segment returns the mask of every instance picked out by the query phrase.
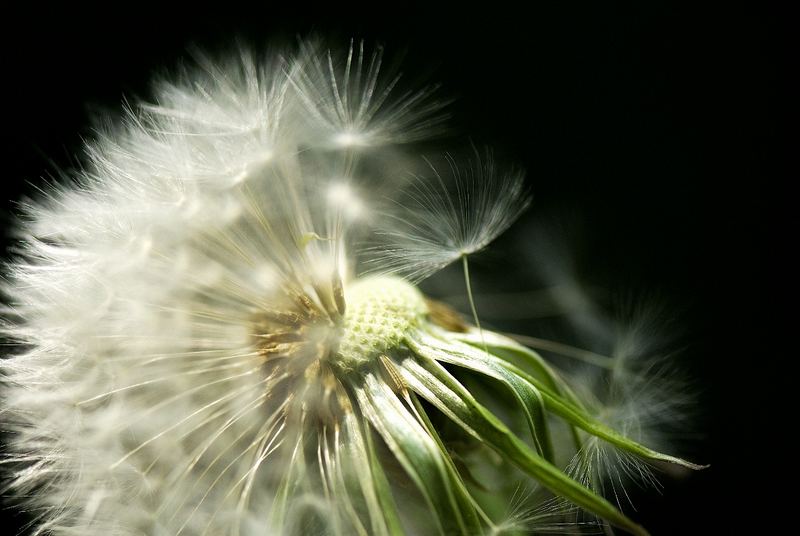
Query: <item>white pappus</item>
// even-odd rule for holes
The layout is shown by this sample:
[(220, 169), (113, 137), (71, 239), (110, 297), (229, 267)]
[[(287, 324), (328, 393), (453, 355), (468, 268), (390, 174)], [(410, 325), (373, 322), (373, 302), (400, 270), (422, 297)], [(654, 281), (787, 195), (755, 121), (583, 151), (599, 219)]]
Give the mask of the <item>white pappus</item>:
[[(564, 527), (546, 501), (546, 516), (503, 518), (520, 482), (534, 482), (556, 497), (634, 534), (646, 531), (555, 463), (554, 449), (578, 450), (587, 438), (639, 458), (696, 466), (639, 444), (591, 416), (568, 383), (539, 354), (501, 335), (471, 327), (448, 307), (424, 296), (413, 284), (457, 259), (465, 259), (506, 230), (529, 204), (520, 172), (499, 173), (490, 156), (462, 168), (453, 160), (409, 181), (399, 170), (412, 159), (408, 145), (439, 130), (445, 117), (437, 87), (401, 93), (398, 74), (382, 68), (383, 50), (354, 43), (340, 55), (304, 41), (293, 54), (263, 58), (247, 51), (220, 63), (199, 57), (199, 67), (156, 87), (154, 103), (137, 105), (88, 145), (83, 169), (23, 207), (16, 256), (5, 266), (3, 335), (18, 345), (0, 364), (3, 377), (2, 418), (13, 434), (4, 461), (11, 473), (6, 490), (34, 514), (33, 533), (58, 535), (475, 534), (537, 529), (535, 519), (545, 517), (549, 526)], [(527, 425), (522, 431), (499, 419), (461, 381), (463, 372), (484, 379)], [(478, 486), (465, 463), (476, 451), (484, 462), (474, 471), (515, 471), (514, 483), (497, 477)], [(570, 428), (575, 444), (557, 445), (549, 433), (553, 425)], [(508, 492), (506, 505), (491, 496)]]

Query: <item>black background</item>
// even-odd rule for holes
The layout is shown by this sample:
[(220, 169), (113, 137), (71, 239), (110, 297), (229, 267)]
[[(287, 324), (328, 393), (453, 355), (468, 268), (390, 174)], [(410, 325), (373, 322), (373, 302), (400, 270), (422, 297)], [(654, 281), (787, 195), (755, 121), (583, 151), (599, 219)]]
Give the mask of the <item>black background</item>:
[[(680, 5), (658, 2), (604, 5), (589, 2), (515, 7), (486, 3), (485, 9), (425, 5), (315, 6), (298, 3), (289, 13), (265, 3), (256, 9), (225, 3), (215, 7), (187, 6), (182, 11), (124, 3), (114, 12), (36, 9), (26, 14), (7, 13), (2, 41), (2, 194), (0, 229), (6, 232), (14, 200), (33, 189), (51, 169), (70, 167), (78, 161), (82, 137), (91, 137), (90, 118), (107, 110), (118, 111), (122, 98), (147, 97), (152, 74), (173, 68), (191, 43), (212, 51), (241, 39), (256, 46), (314, 32), (345, 42), (352, 36), (384, 42), (389, 50), (406, 50), (406, 71), (427, 73), (454, 96), (452, 130), (495, 147), (526, 168), (536, 201), (520, 228), (534, 228), (542, 214), (563, 213), (581, 222), (580, 272), (597, 284), (655, 290), (681, 306), (689, 369), (701, 388), (699, 425), (705, 438), (691, 453), (712, 468), (640, 500), (639, 512), (631, 514), (657, 534), (770, 533), (765, 524), (782, 516), (753, 504), (763, 494), (753, 478), (766, 471), (782, 472), (762, 415), (774, 396), (769, 386), (778, 363), (788, 357), (771, 346), (780, 327), (779, 304), (792, 285), (790, 271), (777, 257), (796, 242), (782, 238), (795, 228), (796, 216), (783, 207), (779, 136), (782, 44), (778, 17), (737, 3)], [(14, 534), (22, 519), (7, 512), (0, 533)]]

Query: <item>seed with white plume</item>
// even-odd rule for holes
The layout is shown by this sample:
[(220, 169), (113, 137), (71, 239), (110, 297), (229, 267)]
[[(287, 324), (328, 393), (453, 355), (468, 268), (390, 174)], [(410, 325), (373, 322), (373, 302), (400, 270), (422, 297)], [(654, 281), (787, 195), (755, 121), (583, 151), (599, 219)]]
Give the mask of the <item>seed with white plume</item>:
[(374, 261), (380, 270), (388, 270), (414, 281), (422, 279), (463, 257), (480, 251), (507, 229), (528, 207), (531, 199), (525, 190), (522, 173), (516, 171), (496, 172), (493, 156), (489, 154), (481, 160), (480, 155), (466, 167), (462, 167), (448, 154), (442, 167), (428, 162), (428, 175), (415, 175), (410, 185), (397, 201), (403, 209), (399, 214), (392, 214), (384, 228), (376, 232), (385, 242), (374, 248)]
[[(484, 247), (512, 224), (528, 204), (520, 173), (497, 174), (491, 158), (461, 168), (450, 158), (447, 174), (433, 166), (431, 176), (416, 176), (405, 193), (397, 191), (379, 159), (408, 160), (408, 150), (387, 145), (419, 140), (440, 127), (443, 103), (432, 89), (400, 93), (398, 75), (382, 71), (383, 55), (355, 43), (341, 56), (304, 42), (296, 54), (264, 61), (247, 52), (220, 64), (200, 57), (198, 70), (157, 86), (154, 104), (142, 104), (89, 145), (82, 171), (24, 207), (17, 257), (6, 266), (4, 335), (20, 344), (3, 362), (3, 415), (13, 433), (7, 460), (12, 472), (7, 489), (36, 516), (34, 534), (80, 535), (433, 534), (472, 534), (535, 529), (537, 520), (561, 526), (554, 503), (514, 505), (512, 488), (505, 507), (489, 496), (510, 489), (505, 473), (513, 469), (516, 481), (535, 481), (553, 495), (612, 524), (640, 535), (645, 530), (556, 465), (555, 449), (575, 450), (588, 437), (634, 457), (692, 465), (634, 442), (589, 414), (564, 378), (534, 351), (496, 334), (471, 328), (446, 306), (426, 298), (412, 283)], [(513, 430), (486, 408), (509, 397), (479, 401), (461, 377), (465, 369), (510, 393), (509, 412), (523, 416), (528, 430)], [(557, 418), (573, 431), (577, 445), (557, 445), (549, 432)], [(379, 192), (395, 202), (373, 204), (364, 192)], [(472, 470), (495, 474), (477, 485)], [(356, 243), (382, 242), (359, 255)]]

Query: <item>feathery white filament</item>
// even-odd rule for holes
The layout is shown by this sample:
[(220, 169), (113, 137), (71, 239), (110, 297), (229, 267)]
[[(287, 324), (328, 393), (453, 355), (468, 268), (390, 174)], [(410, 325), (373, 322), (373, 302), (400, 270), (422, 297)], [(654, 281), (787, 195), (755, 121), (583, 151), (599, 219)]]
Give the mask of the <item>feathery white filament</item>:
[(530, 198), (524, 186), (523, 175), (517, 172), (498, 174), (491, 154), (462, 168), (448, 155), (445, 170), (428, 162), (429, 176), (417, 176), (397, 203), (400, 208), (377, 232), (381, 239), (380, 244), (372, 248), (372, 261), (378, 270), (399, 273), (413, 281), (418, 281), (458, 260), (481, 250), (514, 223), (530, 204)]
[(294, 70), (290, 79), (312, 120), (312, 136), (334, 147), (344, 148), (378, 146), (388, 143), (405, 143), (429, 137), (432, 131), (439, 128), (445, 117), (441, 112), (444, 101), (435, 97), (437, 87), (433, 86), (400, 94), (396, 91), (401, 74), (384, 68), (384, 55), (382, 47), (376, 47), (370, 54), (362, 41), (356, 44), (352, 41), (346, 55), (335, 55), (329, 51), (321, 53), (312, 43), (304, 45), (300, 58), (301, 66)]

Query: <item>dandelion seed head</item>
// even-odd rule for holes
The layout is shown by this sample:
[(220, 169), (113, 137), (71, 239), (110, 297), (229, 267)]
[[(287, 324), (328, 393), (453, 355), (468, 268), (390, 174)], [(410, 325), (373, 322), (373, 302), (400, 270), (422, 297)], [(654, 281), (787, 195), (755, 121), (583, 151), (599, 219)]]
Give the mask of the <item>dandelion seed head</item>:
[(347, 368), (354, 368), (363, 362), (376, 360), (378, 355), (400, 347), (405, 337), (427, 312), (427, 306), (421, 293), (414, 287), (398, 278), (384, 276), (363, 279), (358, 281), (348, 289), (347, 298), (349, 311), (344, 323), (343, 332), (337, 348), (336, 365)]
[[(34, 534), (130, 535), (397, 534), (410, 530), (434, 533), (496, 533), (502, 526), (490, 505), (477, 500), (433, 416), (445, 417), (473, 444), (487, 445), (528, 479), (539, 480), (552, 492), (640, 536), (644, 530), (554, 464), (545, 411), (553, 411), (564, 420), (594, 423), (593, 433), (639, 454), (691, 465), (645, 449), (613, 433), (581, 413), (555, 373), (536, 354), (493, 333), (480, 334), (481, 349), (456, 313), (424, 296), (413, 283), (458, 259), (481, 250), (513, 223), (529, 203), (520, 172), (498, 173), (490, 156), (461, 168), (449, 157), (446, 169), (433, 166), (385, 209), (368, 201), (364, 193), (393, 182), (387, 166), (362, 166), (362, 157), (390, 152), (406, 164), (412, 157), (394, 148), (436, 133), (444, 116), (434, 88), (402, 92), (398, 73), (384, 68), (384, 52), (355, 42), (341, 55), (304, 41), (297, 52), (266, 60), (246, 51), (220, 62), (197, 53), (198, 68), (158, 84), (153, 102), (127, 106), (124, 119), (101, 130), (87, 147), (83, 166), (23, 206), (17, 257), (7, 264), (1, 286), (9, 301), (0, 333), (19, 345), (0, 365), (5, 381), (1, 410), (13, 434), (6, 463), (12, 468), (8, 489), (35, 515)], [(468, 370), (502, 384), (514, 394), (512, 412), (523, 412), (534, 449), (477, 400), (452, 369)], [(531, 374), (515, 368), (503, 357), (510, 351), (533, 363)], [(379, 239), (383, 244), (360, 252), (358, 237)]]

